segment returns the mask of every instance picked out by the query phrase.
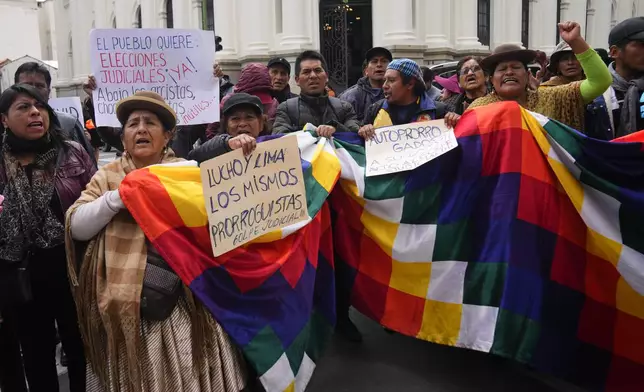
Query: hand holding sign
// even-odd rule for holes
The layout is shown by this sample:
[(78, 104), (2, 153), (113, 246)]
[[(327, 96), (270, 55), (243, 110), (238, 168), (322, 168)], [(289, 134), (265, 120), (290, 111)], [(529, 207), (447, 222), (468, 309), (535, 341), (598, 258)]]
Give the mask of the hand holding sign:
[(461, 117), (461, 116), (456, 113), (450, 112), (451, 113), (447, 113), (444, 119), (445, 125), (448, 126), (446, 127), (451, 129), (455, 128), (457, 124)]
[(91, 98), (94, 91), (95, 89), (96, 91), (97, 86), (95, 77), (92, 75), (90, 75), (85, 83), (83, 83), (83, 89), (86, 94)]
[(373, 125), (371, 124), (367, 124), (360, 128), (360, 129), (357, 134), (367, 141), (372, 139), (374, 137), (375, 133), (375, 129)]
[(241, 134), (228, 140), (228, 144), (231, 150), (242, 149), (244, 155), (247, 155), (254, 151), (256, 147), (256, 139), (251, 136), (247, 134)]

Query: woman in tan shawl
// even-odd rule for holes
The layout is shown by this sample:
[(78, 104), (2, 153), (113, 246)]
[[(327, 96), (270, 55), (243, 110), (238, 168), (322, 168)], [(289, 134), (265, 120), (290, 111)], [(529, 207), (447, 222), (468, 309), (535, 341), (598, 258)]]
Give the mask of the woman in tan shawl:
[[(150, 92), (140, 92), (117, 103), (116, 114), (123, 127), (122, 139), (125, 151), (121, 158), (101, 168), (92, 179), (78, 201), (67, 212), (67, 241), (69, 269), (88, 359), (87, 391), (150, 392), (178, 391), (199, 392), (240, 391), (245, 387), (243, 361), (237, 348), (232, 345), (227, 335), (149, 243), (143, 232), (123, 205), (117, 189), (128, 172), (156, 164), (165, 164), (180, 161), (167, 146), (176, 125), (176, 114), (160, 95)], [(83, 257), (74, 251), (78, 242), (89, 241)]]

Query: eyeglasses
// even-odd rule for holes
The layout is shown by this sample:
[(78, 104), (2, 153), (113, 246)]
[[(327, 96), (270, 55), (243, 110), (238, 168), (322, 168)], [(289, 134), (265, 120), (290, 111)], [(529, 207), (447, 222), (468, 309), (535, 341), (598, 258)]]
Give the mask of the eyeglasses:
[(470, 68), (462, 68), (459, 75), (462, 76), (467, 75), (470, 71), (474, 73), (476, 73), (483, 70), (482, 69), (480, 66), (479, 66), (477, 65)]

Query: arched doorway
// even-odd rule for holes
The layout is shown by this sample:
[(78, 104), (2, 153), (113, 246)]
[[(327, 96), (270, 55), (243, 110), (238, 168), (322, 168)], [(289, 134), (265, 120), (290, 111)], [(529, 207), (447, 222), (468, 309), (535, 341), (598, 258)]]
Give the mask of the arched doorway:
[(363, 68), (364, 54), (372, 45), (372, 0), (320, 0), (320, 35), (321, 51), (327, 61), (329, 69), (329, 83), (336, 93), (340, 93), (348, 87), (356, 83), (359, 78), (363, 76)]

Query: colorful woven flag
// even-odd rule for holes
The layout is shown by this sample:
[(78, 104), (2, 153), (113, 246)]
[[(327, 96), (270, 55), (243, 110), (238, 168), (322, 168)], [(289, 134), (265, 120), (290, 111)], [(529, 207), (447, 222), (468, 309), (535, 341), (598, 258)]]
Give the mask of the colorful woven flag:
[[(413, 171), (365, 179), (364, 142), (355, 135), (337, 133), (333, 145), (306, 132), (296, 134), (301, 150), (311, 222), (266, 235), (215, 260), (212, 256), (199, 174), (196, 168), (157, 166), (131, 173), (121, 185), (120, 194), (150, 240), (209, 309), (244, 352), (268, 391), (304, 390), (335, 321), (334, 306), (333, 254), (340, 257), (335, 266), (342, 269), (337, 283), (352, 288), (352, 303), (358, 310), (391, 329), (423, 340), (491, 353), (531, 365), (593, 391), (644, 391), (644, 280), (644, 143), (609, 143), (591, 139), (563, 125), (523, 109), (515, 103), (501, 103), (472, 110), (463, 116), (456, 131), (460, 147)], [(332, 233), (325, 201), (331, 192), (330, 203), (335, 213)]]
[(339, 163), (330, 145), (323, 140), (319, 141), (310, 134), (302, 132), (297, 135), (302, 159), (310, 220), (269, 234), (216, 258), (212, 256), (204, 199), (199, 168), (188, 164), (153, 166), (130, 173), (121, 184), (119, 190), (124, 203), (151, 242), (168, 263), (209, 310), (243, 352), (268, 392), (303, 391), (310, 380), (314, 367), (330, 337), (335, 323), (335, 306), (333, 253), (329, 211), (326, 200), (340, 173)]
[(352, 287), (352, 304), (361, 312), (393, 330), (428, 341), (491, 353), (522, 362), (591, 390), (644, 391), (644, 237), (644, 154), (641, 143), (611, 143), (593, 140), (561, 124), (527, 111), (515, 103), (503, 103), (474, 109), (463, 116), (456, 131), (460, 147), (411, 172), (364, 178), (364, 148), (359, 139), (336, 141), (336, 153), (342, 164), (342, 177), (330, 199), (337, 216), (333, 228), (336, 268), (345, 271), (336, 283)]

